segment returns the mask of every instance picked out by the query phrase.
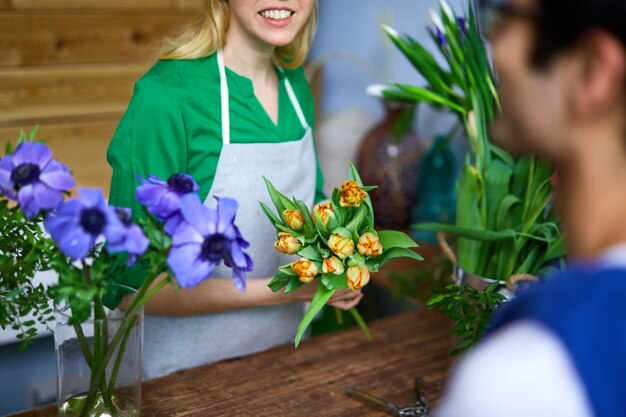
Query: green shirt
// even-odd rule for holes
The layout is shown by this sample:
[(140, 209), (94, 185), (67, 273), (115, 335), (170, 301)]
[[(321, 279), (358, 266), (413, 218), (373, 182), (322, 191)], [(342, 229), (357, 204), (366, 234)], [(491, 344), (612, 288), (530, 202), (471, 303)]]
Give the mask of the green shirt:
[[(174, 173), (186, 173), (192, 175), (200, 187), (200, 196), (203, 201), (209, 193), (215, 174), (222, 146), (220, 83), (216, 54), (205, 58), (189, 60), (170, 60), (157, 62), (135, 85), (133, 96), (108, 148), (107, 158), (113, 170), (109, 201), (111, 205), (132, 208), (134, 218), (141, 211), (135, 197), (135, 190), (139, 183), (137, 177), (147, 178), (151, 173), (165, 180)], [(302, 69), (279, 71), (278, 124), (273, 123), (254, 94), (252, 81), (226, 68), (226, 73), (229, 89), (231, 143), (277, 143), (302, 139), (305, 132), (290, 101), (283, 82), (284, 76), (288, 77), (309, 126), (314, 125), (314, 102), (309, 86)], [(321, 170), (318, 162), (315, 201), (324, 199)]]

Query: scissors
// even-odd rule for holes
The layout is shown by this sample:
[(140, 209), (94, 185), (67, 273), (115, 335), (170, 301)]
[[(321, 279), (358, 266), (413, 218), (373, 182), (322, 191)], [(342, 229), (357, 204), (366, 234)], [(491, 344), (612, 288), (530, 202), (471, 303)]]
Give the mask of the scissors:
[(347, 389), (346, 394), (352, 398), (362, 402), (367, 405), (378, 410), (394, 416), (403, 417), (428, 417), (429, 407), (428, 402), (423, 389), (423, 380), (421, 376), (417, 376), (415, 379), (415, 386), (414, 390), (417, 397), (416, 405), (407, 407), (401, 408), (386, 400), (356, 389), (351, 387)]

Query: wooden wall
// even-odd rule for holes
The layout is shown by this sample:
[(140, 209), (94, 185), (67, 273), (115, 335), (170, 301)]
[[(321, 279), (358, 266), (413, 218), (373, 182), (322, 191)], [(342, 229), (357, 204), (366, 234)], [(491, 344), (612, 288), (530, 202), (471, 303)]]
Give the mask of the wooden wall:
[(105, 155), (108, 144), (132, 94), (133, 83), (154, 61), (162, 38), (192, 21), (203, 0), (0, 0), (0, 143), (17, 140), (20, 129), (28, 131), (36, 124), (41, 124), (38, 137), (47, 141), (52, 148), (56, 158), (71, 167), (79, 186), (101, 187), (107, 194), (111, 174)]

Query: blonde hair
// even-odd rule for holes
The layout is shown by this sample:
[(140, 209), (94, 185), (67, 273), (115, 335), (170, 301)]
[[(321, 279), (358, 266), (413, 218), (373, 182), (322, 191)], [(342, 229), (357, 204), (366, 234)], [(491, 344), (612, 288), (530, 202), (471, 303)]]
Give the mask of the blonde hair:
[[(202, 58), (210, 55), (224, 47), (230, 20), (230, 7), (227, 0), (205, 0), (202, 11), (196, 20), (179, 34), (166, 40), (159, 59), (169, 60)], [(290, 44), (275, 49), (274, 59), (280, 66), (288, 68), (295, 68), (302, 65), (310, 49), (317, 27), (317, 12), (318, 6), (316, 1), (309, 19)]]

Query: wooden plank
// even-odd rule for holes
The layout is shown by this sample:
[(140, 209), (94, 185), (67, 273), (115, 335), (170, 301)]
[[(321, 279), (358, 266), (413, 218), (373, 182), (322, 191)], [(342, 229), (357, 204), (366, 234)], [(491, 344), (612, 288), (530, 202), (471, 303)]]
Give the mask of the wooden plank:
[[(42, 125), (39, 130), (37, 138), (46, 140), (53, 152), (54, 158), (65, 164), (72, 170), (78, 187), (91, 187), (102, 188), (103, 192), (108, 195), (111, 178), (111, 170), (106, 160), (106, 150), (118, 124), (118, 118), (104, 121)], [(0, 128), (0, 144), (4, 145), (8, 141), (15, 142), (19, 135), (20, 128), (13, 127), (9, 128)], [(31, 126), (26, 126), (25, 129), (28, 133)]]
[(83, 64), (68, 66), (49, 66), (12, 69), (0, 69), (0, 126), (22, 126), (33, 121), (44, 124), (49, 120), (68, 119), (79, 116), (102, 114), (111, 114), (120, 115), (125, 109), (132, 94), (133, 84), (152, 64), (152, 62), (139, 62), (135, 63), (97, 64)]
[(132, 61), (156, 59), (161, 42), (164, 36), (175, 32), (193, 20), (194, 13), (147, 14), (48, 14), (44, 13), (20, 14), (0, 12), (0, 67), (11, 67), (41, 65)]
[[(441, 396), (451, 362), (448, 352), (450, 346), (449, 321), (436, 313), (419, 311), (396, 316), (370, 323), (374, 341), (366, 341), (358, 328), (306, 340), (297, 350), (291, 345), (279, 347), (262, 353), (179, 372), (143, 383), (141, 415), (150, 416), (208, 417), (229, 415), (246, 417), (305, 416), (328, 417), (381, 417), (387, 415), (346, 396), (345, 390), (352, 386), (388, 400), (400, 406), (406, 406), (416, 401), (413, 394), (414, 378), (418, 373), (423, 376), (425, 390), (430, 403), (436, 405)], [(20, 414), (12, 417), (51, 417), (56, 415), (56, 407), (49, 406)]]
[(74, 9), (92, 10), (103, 9), (164, 9), (187, 10), (197, 10), (202, 4), (204, 0), (97, 0), (0, 0), (0, 10), (51, 10)]

